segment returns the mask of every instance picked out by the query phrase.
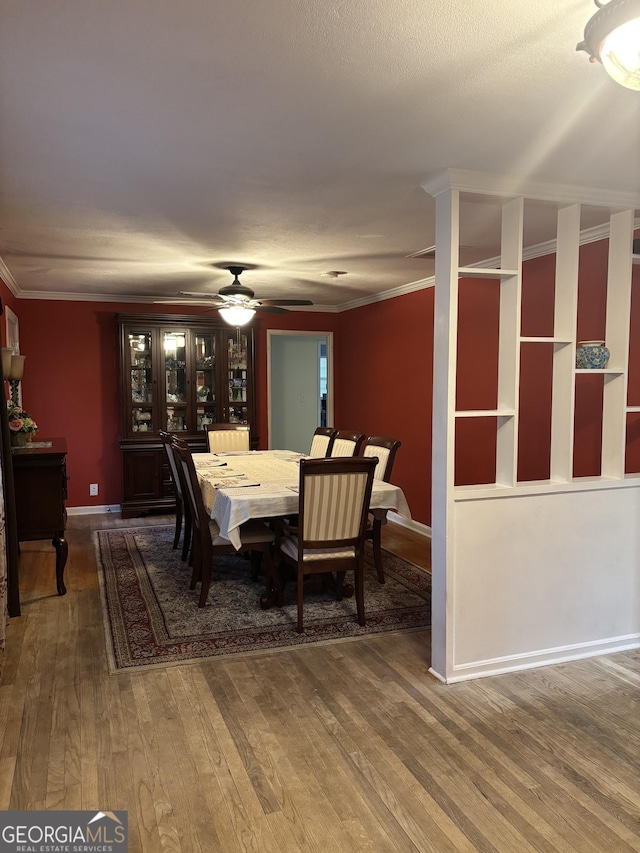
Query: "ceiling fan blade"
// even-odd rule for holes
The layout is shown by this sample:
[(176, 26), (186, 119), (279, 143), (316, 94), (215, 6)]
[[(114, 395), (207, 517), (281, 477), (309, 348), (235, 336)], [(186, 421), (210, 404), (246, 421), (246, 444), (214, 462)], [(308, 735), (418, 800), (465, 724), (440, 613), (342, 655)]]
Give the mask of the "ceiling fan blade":
[[(193, 298), (189, 299), (171, 298), (166, 298), (162, 299), (157, 299), (153, 300), (153, 304), (178, 305), (190, 305), (195, 307), (199, 305), (210, 305), (210, 302), (206, 302), (201, 299), (197, 299)], [(212, 307), (217, 307), (218, 305)]]
[(313, 305), (313, 301), (302, 299), (259, 299), (260, 305), (275, 306), (304, 306)]
[(192, 292), (181, 292), (177, 295), (184, 296), (208, 301), (212, 300), (216, 300), (223, 304), (223, 301), (218, 294), (212, 294)]
[(287, 309), (275, 306), (269, 305), (259, 305), (251, 306), (258, 312), (265, 313), (282, 314), (289, 313)]

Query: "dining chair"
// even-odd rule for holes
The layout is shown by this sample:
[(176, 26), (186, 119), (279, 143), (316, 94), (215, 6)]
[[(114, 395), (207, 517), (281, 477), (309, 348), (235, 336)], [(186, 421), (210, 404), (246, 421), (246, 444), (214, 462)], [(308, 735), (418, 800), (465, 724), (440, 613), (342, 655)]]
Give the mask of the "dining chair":
[(194, 589), (197, 583), (201, 581), (201, 588), (198, 607), (202, 608), (206, 604), (211, 581), (213, 557), (220, 554), (251, 551), (261, 553), (266, 556), (267, 568), (266, 574), (270, 582), (275, 583), (276, 575), (271, 569), (270, 547), (274, 541), (275, 533), (261, 520), (249, 520), (240, 527), (241, 545), (237, 550), (229, 540), (222, 538), (217, 523), (211, 519), (205, 507), (190, 448), (184, 440), (174, 437), (172, 441), (172, 446), (183, 477), (183, 486), (192, 516), (193, 532), (192, 557), (193, 567), (190, 589)]
[(372, 458), (354, 457), (329, 459), (304, 459), (300, 460), (298, 525), (294, 527), (284, 519), (277, 523), (276, 561), (294, 567), (297, 573), (297, 633), (303, 632), (303, 582), (305, 574), (336, 573), (336, 598), (341, 601), (346, 571), (353, 570), (358, 624), (365, 625), (363, 574), (363, 558), (366, 524), (376, 462)]
[[(396, 453), (402, 442), (389, 437), (379, 436), (369, 436), (366, 440), (363, 452), (363, 457), (377, 457), (374, 479), (389, 482)], [(384, 584), (385, 580), (382, 561), (381, 540), (381, 529), (387, 520), (387, 510), (380, 509), (370, 513), (366, 533), (366, 538), (372, 541), (374, 560), (379, 582)]]
[(246, 451), (250, 450), (250, 427), (245, 424), (217, 423), (205, 424), (205, 429), (208, 451), (211, 453), (233, 451)]
[(317, 427), (313, 435), (309, 456), (315, 458), (327, 457), (331, 455), (331, 450), (337, 430), (330, 427)]
[(358, 456), (366, 435), (360, 433), (343, 430), (338, 430), (335, 434), (333, 443), (329, 454), (332, 458), (337, 457), (343, 457)]
[(159, 435), (165, 449), (167, 457), (176, 500), (176, 521), (173, 548), (177, 549), (184, 519), (184, 536), (181, 556), (183, 560), (187, 559), (191, 543), (191, 515), (189, 507), (184, 497), (182, 483), (172, 445), (172, 433), (160, 430)]
[[(309, 454), (310, 458), (323, 458), (330, 457), (332, 448), (337, 430), (331, 427), (317, 427), (314, 433)], [(288, 520), (290, 524), (295, 526), (298, 522), (297, 515), (291, 515)]]

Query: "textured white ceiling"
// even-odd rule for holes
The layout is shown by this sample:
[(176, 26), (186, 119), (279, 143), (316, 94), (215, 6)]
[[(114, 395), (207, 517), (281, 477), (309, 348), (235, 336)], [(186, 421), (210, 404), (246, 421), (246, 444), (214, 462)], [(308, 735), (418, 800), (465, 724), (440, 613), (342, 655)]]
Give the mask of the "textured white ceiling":
[[(182, 290), (215, 291), (231, 279), (212, 265), (230, 260), (257, 265), (242, 278), (261, 297), (305, 296), (321, 306), (338, 306), (431, 276), (434, 263), (405, 257), (434, 243), (434, 201), (419, 187), (430, 175), (448, 166), (624, 191), (640, 191), (640, 94), (619, 87), (574, 48), (596, 7), (588, 0), (511, 0), (443, 2), (371, 0), (180, 0), (3, 0), (0, 33), (0, 255), (20, 295), (169, 298)], [(482, 222), (468, 239), (482, 255)], [(319, 276), (332, 268), (349, 272), (336, 280)]]

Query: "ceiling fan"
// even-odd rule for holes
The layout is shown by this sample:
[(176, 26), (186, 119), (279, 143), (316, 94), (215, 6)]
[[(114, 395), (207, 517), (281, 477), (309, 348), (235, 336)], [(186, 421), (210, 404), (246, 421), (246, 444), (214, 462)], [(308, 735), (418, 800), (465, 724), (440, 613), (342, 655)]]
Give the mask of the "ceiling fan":
[(219, 310), (224, 319), (233, 325), (242, 325), (250, 320), (255, 312), (285, 314), (287, 310), (286, 306), (308, 306), (313, 304), (311, 300), (295, 299), (256, 299), (254, 291), (240, 282), (239, 277), (247, 267), (242, 265), (231, 264), (223, 266), (234, 276), (232, 283), (223, 287), (215, 294), (207, 294), (183, 291), (178, 295), (205, 300), (212, 303), (212, 310)]

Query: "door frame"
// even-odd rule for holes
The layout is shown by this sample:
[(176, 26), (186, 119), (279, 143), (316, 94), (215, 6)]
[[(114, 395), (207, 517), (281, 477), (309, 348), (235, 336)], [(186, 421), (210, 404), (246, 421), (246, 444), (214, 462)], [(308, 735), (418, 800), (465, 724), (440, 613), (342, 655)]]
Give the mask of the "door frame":
[(333, 343), (333, 332), (325, 331), (311, 331), (267, 329), (267, 403), (268, 425), (268, 449), (272, 449), (272, 440), (271, 369), (271, 349), (273, 336), (290, 336), (320, 338), (326, 338), (327, 354), (327, 399), (326, 403), (327, 425), (333, 425), (334, 419)]

